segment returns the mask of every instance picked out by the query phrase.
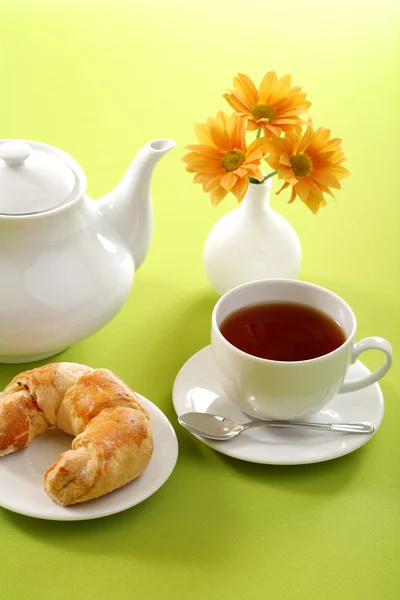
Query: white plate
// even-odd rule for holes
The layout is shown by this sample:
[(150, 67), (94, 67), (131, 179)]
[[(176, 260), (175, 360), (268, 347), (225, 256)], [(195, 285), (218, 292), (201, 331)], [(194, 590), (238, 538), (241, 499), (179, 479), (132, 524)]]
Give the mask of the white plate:
[(178, 444), (174, 430), (166, 417), (159, 408), (145, 398), (138, 395), (150, 416), (154, 440), (154, 451), (146, 471), (137, 479), (123, 487), (102, 497), (84, 503), (66, 507), (57, 506), (46, 494), (43, 487), (43, 474), (62, 452), (70, 449), (72, 437), (60, 431), (50, 431), (35, 439), (27, 448), (0, 458), (0, 506), (15, 512), (33, 517), (52, 520), (72, 521), (98, 518), (123, 511), (143, 501), (159, 489), (169, 477), (175, 466), (178, 454)]
[[(227, 441), (216, 441), (196, 436), (200, 441), (222, 453), (235, 458), (252, 462), (268, 464), (293, 465), (320, 462), (339, 457), (357, 449), (369, 441), (372, 435), (348, 434), (310, 430), (282, 429), (261, 427), (246, 431), (234, 439)], [(240, 424), (250, 420), (224, 394), (218, 382), (210, 345), (197, 353), (188, 360), (177, 375), (173, 389), (173, 403), (178, 416), (187, 412), (207, 412), (231, 418)], [(309, 420), (320, 422), (370, 421), (378, 428), (382, 420), (384, 412), (384, 401), (379, 385), (375, 384), (361, 391), (336, 396), (324, 409), (313, 413)], [(353, 379), (367, 375), (370, 371), (358, 360), (349, 370), (348, 378)]]

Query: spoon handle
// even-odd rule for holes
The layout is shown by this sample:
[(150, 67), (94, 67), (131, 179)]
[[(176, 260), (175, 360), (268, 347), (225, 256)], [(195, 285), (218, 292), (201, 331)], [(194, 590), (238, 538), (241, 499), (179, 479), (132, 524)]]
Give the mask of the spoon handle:
[(263, 421), (259, 420), (249, 422), (242, 425), (243, 429), (247, 429), (255, 427), (264, 426), (282, 428), (304, 428), (333, 431), (351, 433), (355, 433), (370, 434), (375, 432), (375, 426), (369, 422), (336, 423), (319, 423), (295, 421)]

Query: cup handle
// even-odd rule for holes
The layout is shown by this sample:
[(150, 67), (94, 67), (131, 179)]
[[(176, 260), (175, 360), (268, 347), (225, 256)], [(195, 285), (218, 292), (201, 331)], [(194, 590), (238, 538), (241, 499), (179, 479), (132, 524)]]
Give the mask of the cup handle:
[(362, 389), (375, 383), (383, 377), (389, 370), (392, 364), (392, 349), (390, 343), (385, 339), (378, 337), (369, 337), (357, 342), (354, 346), (352, 354), (351, 364), (354, 364), (360, 354), (365, 351), (374, 349), (383, 351), (386, 355), (385, 362), (377, 369), (368, 375), (355, 380), (344, 381), (338, 393), (347, 393)]

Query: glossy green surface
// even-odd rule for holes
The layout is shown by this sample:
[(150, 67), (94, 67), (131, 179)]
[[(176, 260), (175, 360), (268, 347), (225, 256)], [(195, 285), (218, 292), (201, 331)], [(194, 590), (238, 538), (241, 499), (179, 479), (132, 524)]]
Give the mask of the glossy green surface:
[[(0, 597), (6, 599), (189, 599), (392, 600), (399, 597), (400, 475), (399, 457), (400, 389), (396, 355), (400, 348), (399, 295), (399, 92), (399, 4), (393, 0), (374, 2), (353, 0), (286, 2), (216, 0), (78, 1), (1, 0), (0, 5), (1, 136), (42, 140), (65, 149), (80, 162), (88, 177), (90, 195), (97, 198), (116, 184), (136, 151), (151, 137), (173, 137), (178, 147), (159, 164), (154, 180), (155, 233), (150, 255), (137, 276), (131, 296), (118, 316), (102, 331), (56, 358), (111, 368), (163, 410), (177, 428), (181, 453), (175, 471), (165, 486), (146, 502), (117, 516), (84, 523), (47, 523), (0, 510)], [(377, 334), (388, 338), (394, 346), (395, 365), (382, 384), (387, 410), (382, 428), (369, 444), (352, 455), (324, 464), (282, 468), (242, 463), (213, 452), (176, 425), (170, 392), (177, 370), (194, 353), (209, 342), (210, 314), (217, 297), (210, 289), (202, 269), (202, 245), (213, 223), (236, 203), (230, 199), (214, 210), (199, 186), (194, 186), (179, 159), (185, 144), (194, 142), (192, 124), (227, 106), (221, 96), (239, 70), (258, 80), (271, 68), (282, 75), (289, 71), (310, 96), (315, 124), (329, 126), (335, 136), (342, 137), (351, 175), (333, 202), (315, 218), (300, 202), (288, 207), (283, 194), (272, 203), (296, 228), (303, 245), (304, 261), (301, 278), (332, 288), (350, 303), (359, 319), (359, 338)], [(21, 367), (0, 365), (0, 382), (3, 386)], [(367, 366), (377, 365), (380, 357), (365, 356)]]

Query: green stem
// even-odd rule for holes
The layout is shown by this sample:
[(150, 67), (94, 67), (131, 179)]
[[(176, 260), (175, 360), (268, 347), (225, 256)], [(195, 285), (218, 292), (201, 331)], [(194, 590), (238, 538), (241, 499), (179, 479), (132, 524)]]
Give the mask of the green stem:
[(272, 171), (272, 172), (266, 175), (262, 181), (260, 181), (252, 177), (249, 177), (250, 184), (251, 183), (256, 184), (261, 184), (268, 179), (278, 173), (276, 172), (278, 171)]
[(260, 138), (262, 132), (262, 128), (260, 128), (257, 130), (257, 134), (256, 139)]
[(263, 182), (277, 174), (277, 171), (275, 170), (273, 171), (268, 174), (267, 174), (263, 180)]

